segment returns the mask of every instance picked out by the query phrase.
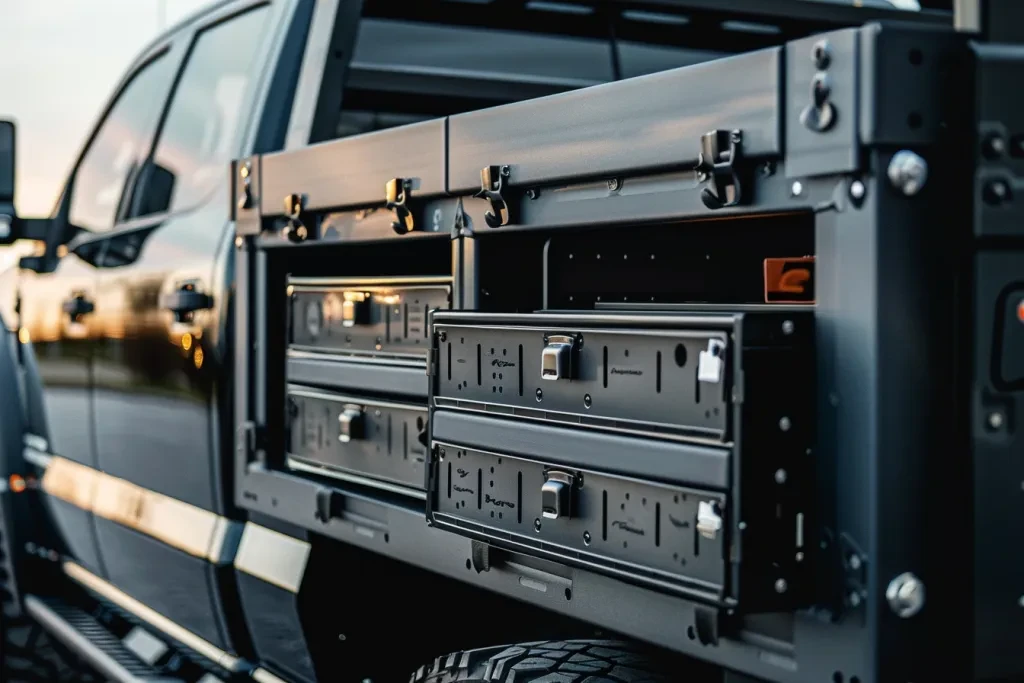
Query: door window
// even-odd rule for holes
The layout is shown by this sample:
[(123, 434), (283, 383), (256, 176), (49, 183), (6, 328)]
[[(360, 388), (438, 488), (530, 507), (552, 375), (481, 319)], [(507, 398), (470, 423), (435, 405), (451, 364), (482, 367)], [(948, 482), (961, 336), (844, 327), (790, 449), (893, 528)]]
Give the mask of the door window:
[(76, 227), (93, 232), (107, 231), (113, 226), (127, 185), (134, 180), (137, 169), (148, 153), (155, 131), (160, 110), (173, 76), (174, 60), (162, 54), (137, 71), (119, 95), (99, 129), (78, 167), (72, 191), (70, 210), (70, 223)]
[(237, 156), (239, 127), (246, 121), (243, 107), (252, 76), (253, 61), (264, 46), (260, 39), (262, 26), (267, 14), (267, 5), (213, 26), (199, 33), (171, 102), (157, 145), (145, 193), (136, 209), (136, 215), (188, 209), (200, 203), (221, 180), (231, 159)]

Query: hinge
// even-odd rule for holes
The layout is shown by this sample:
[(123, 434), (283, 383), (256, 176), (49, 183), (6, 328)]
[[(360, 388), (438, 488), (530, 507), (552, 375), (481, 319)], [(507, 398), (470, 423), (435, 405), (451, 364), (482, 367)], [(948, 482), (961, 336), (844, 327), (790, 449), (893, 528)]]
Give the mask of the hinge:
[(483, 168), (480, 173), (481, 181), (481, 189), (474, 197), (485, 199), (489, 203), (491, 208), (485, 215), (485, 220), (488, 226), (492, 228), (502, 227), (509, 224), (511, 220), (509, 205), (503, 193), (507, 190), (506, 185), (510, 176), (510, 167), (506, 165), (497, 166), (493, 165)]
[(287, 222), (282, 231), (283, 236), (291, 242), (298, 243), (305, 241), (312, 236), (310, 227), (306, 225), (308, 218), (305, 213), (305, 196), (300, 194), (291, 194), (284, 198), (285, 213)]
[(742, 131), (713, 130), (701, 136), (700, 149), (696, 171), (701, 182), (707, 182), (709, 186), (702, 190), (701, 197), (706, 207), (713, 210), (739, 205), (747, 199), (742, 188), (746, 184), (741, 180), (740, 165), (742, 158)]
[(415, 229), (415, 221), (408, 202), (409, 197), (412, 191), (412, 183), (409, 179), (395, 178), (386, 182), (386, 208), (395, 213), (395, 219), (390, 226), (399, 235), (407, 234)]

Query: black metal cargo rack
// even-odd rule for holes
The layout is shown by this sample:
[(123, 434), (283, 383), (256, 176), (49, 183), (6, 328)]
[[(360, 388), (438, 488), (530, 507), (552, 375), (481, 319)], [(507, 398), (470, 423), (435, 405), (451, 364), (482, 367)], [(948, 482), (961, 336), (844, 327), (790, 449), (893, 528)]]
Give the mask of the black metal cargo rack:
[[(1023, 69), (1010, 3), (992, 2), (975, 27), (961, 23), (959, 32), (927, 21), (846, 28), (680, 69), (239, 161), (234, 164), (238, 312), (236, 502), (245, 509), (702, 659), (755, 679), (777, 681), (1001, 680), (1024, 676), (1024, 659), (1014, 635), (1024, 630), (1024, 559), (1004, 551), (1019, 534), (1020, 464), (1024, 398), (1014, 359), (1024, 255), (1019, 208), (1022, 123), (1008, 86)], [(590, 557), (499, 537), (478, 517), (472, 538), (426, 525), (423, 500), (355, 479), (337, 480), (285, 469), (288, 385), (309, 385), (286, 369), (287, 278), (451, 278), (451, 314), (437, 314), (438, 324), (476, 313), (490, 320), (537, 320), (539, 316), (622, 315), (651, 320), (785, 306), (813, 324), (811, 467), (790, 473), (811, 485), (806, 574), (787, 582), (793, 602), (775, 612), (746, 611), (746, 584), (703, 574), (664, 581), (625, 556)], [(514, 440), (528, 420), (539, 448), (564, 434), (592, 447), (574, 463), (586, 483), (619, 477), (654, 487), (648, 499), (667, 505), (675, 489), (715, 494), (728, 507), (749, 494), (644, 470), (642, 457), (621, 466), (611, 445), (635, 438), (653, 443), (642, 452), (732, 450), (731, 433), (673, 427), (653, 435), (627, 433), (620, 424), (511, 419), (518, 408), (476, 411), (434, 403), (426, 441), (481, 470), (500, 457), (508, 471), (534, 478), (566, 463)], [(403, 394), (382, 384), (389, 373), (375, 369), (359, 399), (386, 404)], [(351, 389), (322, 375), (317, 390), (344, 404)], [(426, 406), (428, 384), (421, 364), (418, 404)], [(428, 490), (448, 488), (440, 466)]]

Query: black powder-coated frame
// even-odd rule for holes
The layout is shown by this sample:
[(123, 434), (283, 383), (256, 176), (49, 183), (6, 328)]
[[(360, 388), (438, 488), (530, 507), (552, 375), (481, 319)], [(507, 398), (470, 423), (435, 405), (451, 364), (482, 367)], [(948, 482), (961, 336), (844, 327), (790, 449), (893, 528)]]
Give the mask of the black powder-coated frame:
[[(451, 239), (458, 308), (476, 309), (481, 300), (475, 251), (501, 234), (790, 212), (813, 213), (816, 258), (817, 462), (820, 469), (823, 585), (829, 596), (818, 609), (751, 618), (732, 625), (711, 645), (693, 639), (694, 605), (581, 569), (506, 555), (488, 571), (473, 571), (471, 541), (426, 527), (422, 508), (410, 501), (386, 500), (354, 487), (331, 488), (331, 517), (324, 523), (315, 515), (326, 484), (263, 468), (259, 457), (267, 442), (267, 373), (273, 364), (265, 353), (276, 323), (267, 319), (268, 258), (298, 258), (317, 241), (293, 246), (278, 237), (280, 215), (260, 216), (259, 206), (280, 206), (283, 197), (261, 196), (260, 175), (287, 179), (305, 160), (304, 152), (243, 160), (231, 168), (239, 190), (241, 165), (248, 163), (253, 209), (232, 209), (237, 225), (236, 503), (249, 510), (712, 662), (748, 677), (772, 681), (854, 681), (989, 680), (1024, 675), (1024, 656), (1015, 639), (1024, 629), (1024, 556), (1011, 551), (1020, 535), (1024, 390), (999, 383), (992, 372), (999, 299), (1024, 273), (1024, 231), (1020, 228), (1021, 164), (1009, 146), (1024, 130), (1014, 86), (1024, 69), (1024, 52), (938, 27), (875, 24), (796, 41), (753, 58), (745, 56), (513, 106), (515, 129), (500, 109), (454, 116), (443, 122), (444, 185), (413, 209), (443, 227), (432, 234), (396, 235), (384, 220), (349, 238), (388, 244), (397, 239)], [(736, 165), (745, 182), (741, 205), (711, 210), (701, 198), (702, 183), (693, 171), (703, 131), (749, 126), (751, 151)], [(472, 197), (469, 172), (479, 165), (508, 165), (509, 226), (487, 228), (487, 202)], [(286, 192), (316, 194), (316, 207), (352, 216), (381, 197), (349, 197), (341, 184), (319, 183), (315, 189), (289, 186)], [(804, 124), (814, 81), (826, 73), (836, 122), (822, 133)], [(347, 149), (369, 139), (320, 145), (317, 164), (327, 175), (347, 165)], [(916, 194), (901, 169), (909, 151), (927, 163), (928, 177)], [(571, 130), (588, 161), (549, 148), (560, 128)], [(736, 80), (737, 68), (763, 69), (772, 64), (767, 83)], [(620, 92), (636, 103), (637, 117), (617, 109)], [(819, 41), (827, 41), (828, 60), (813, 58)], [(409, 175), (400, 156), (394, 157), (394, 174)], [(391, 167), (370, 183), (383, 188)], [(524, 575), (545, 591), (524, 588)], [(657, 107), (661, 118), (640, 116)], [(992, 148), (993, 131), (1005, 142)], [(492, 152), (480, 157), (477, 142)]]

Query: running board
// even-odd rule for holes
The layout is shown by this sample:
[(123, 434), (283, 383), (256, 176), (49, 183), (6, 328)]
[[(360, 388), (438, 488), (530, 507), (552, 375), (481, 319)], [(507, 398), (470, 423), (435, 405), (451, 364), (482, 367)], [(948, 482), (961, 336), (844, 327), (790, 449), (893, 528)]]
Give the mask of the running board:
[(120, 641), (95, 619), (80, 609), (66, 605), (57, 600), (41, 598), (28, 594), (24, 600), (25, 612), (54, 638), (74, 653), (106, 679), (120, 683), (169, 683), (182, 680), (164, 676), (132, 654)]

